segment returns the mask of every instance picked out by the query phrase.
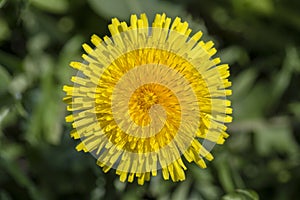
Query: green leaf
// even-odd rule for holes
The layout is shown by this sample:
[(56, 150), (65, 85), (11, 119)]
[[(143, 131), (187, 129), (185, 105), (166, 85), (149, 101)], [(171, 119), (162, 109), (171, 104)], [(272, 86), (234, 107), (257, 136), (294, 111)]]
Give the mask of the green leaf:
[(299, 120), (300, 118), (300, 102), (297, 102), (289, 104), (289, 108), (290, 112), (291, 112), (296, 115)]
[[(6, 21), (5, 22), (3, 18), (0, 18), (0, 28), (1, 26), (0, 31), (0, 41), (4, 40), (8, 38), (10, 34), (10, 30)], [(4, 2), (0, 2), (0, 7), (1, 9), (1, 4)]]
[[(54, 83), (53, 78), (53, 67), (48, 69), (50, 71), (45, 74), (45, 76), (42, 80), (42, 100), (39, 108), (39, 112), (42, 112), (38, 115), (42, 115), (43, 121), (43, 130), (45, 133), (45, 138), (49, 143), (56, 144), (60, 141), (60, 137), (62, 132), (62, 126), (61, 122), (63, 121), (63, 117), (62, 117), (64, 113), (63, 108), (64, 108), (63, 103), (59, 94), (61, 94), (60, 90), (60, 86), (56, 86)], [(47, 109), (44, 109), (46, 105)]]
[[(266, 108), (269, 103), (269, 98), (268, 100), (269, 94), (265, 92), (269, 90), (267, 83), (263, 82), (258, 82), (249, 91), (246, 89), (240, 93), (236, 92), (233, 88), (233, 94), (234, 101), (233, 99), (234, 115), (235, 121), (240, 121), (250, 119), (259, 119), (264, 117)], [(246, 82), (244, 88), (246, 88), (251, 85), (249, 84), (245, 81)], [(235, 83), (236, 87), (241, 87), (237, 85), (240, 83)], [(251, 82), (255, 79), (250, 78), (252, 79), (248, 81)]]
[(223, 188), (227, 193), (234, 191), (235, 186), (234, 185), (232, 177), (228, 163), (227, 157), (224, 153), (223, 155), (219, 155), (219, 156), (215, 163), (218, 171), (219, 182), (220, 181)]
[(254, 127), (255, 137), (255, 144), (258, 152), (262, 155), (268, 155), (273, 152), (275, 151), (283, 153), (291, 153), (291, 154), (298, 151), (299, 149), (296, 143), (294, 137), (293, 139), (292, 129), (289, 123), (288, 119), (283, 118), (279, 118), (267, 123), (262, 123), (258, 124)]
[[(8, 126), (14, 124), (19, 114), (16, 108), (15, 106), (14, 108), (14, 102), (10, 98), (11, 104), (7, 105), (6, 102), (4, 104), (0, 110), (0, 130), (3, 129)], [(8, 100), (9, 102), (9, 99)]]
[(180, 184), (176, 189), (172, 195), (172, 198), (171, 199), (175, 200), (179, 200), (188, 199), (189, 190), (191, 185), (190, 179), (189, 179), (187, 180), (185, 181), (187, 182), (180, 183)]
[(248, 197), (252, 200), (259, 200), (259, 197), (257, 193), (253, 190), (247, 189), (248, 190), (244, 189), (237, 189), (236, 191), (241, 194), (243, 194)]
[(62, 124), (64, 111), (63, 106), (62, 98), (60, 94), (62, 94), (61, 90), (61, 86), (56, 86), (53, 79), (54, 69), (54, 63), (51, 57), (44, 55), (40, 55), (40, 63), (44, 63), (41, 69), (41, 86), (40, 91), (36, 100), (37, 104), (33, 109), (33, 113), (29, 121), (29, 125), (26, 134), (26, 138), (31, 144), (35, 145), (42, 141), (53, 144), (59, 144), (60, 138), (62, 131)]
[(8, 160), (14, 160), (21, 156), (23, 152), (22, 146), (18, 145), (19, 144), (12, 143), (8, 144), (4, 143), (4, 144), (0, 149), (0, 155), (4, 158)]
[(223, 200), (259, 200), (259, 196), (258, 195), (255, 191), (247, 189), (239, 189), (235, 190), (235, 192), (230, 193), (223, 196), (222, 199)]
[(162, 199), (164, 198), (162, 197), (168, 196), (172, 186), (170, 182), (162, 181), (164, 180), (159, 179), (159, 177), (153, 177), (152, 179), (151, 177), (150, 189), (151, 193), (156, 195), (158, 197)]
[(294, 46), (290, 46), (292, 47), (287, 47), (286, 52), (286, 56), (283, 64), (283, 68), (290, 69), (288, 70), (295, 71), (293, 70), (300, 72), (300, 57), (297, 50)]
[(0, 0), (0, 9), (6, 4), (7, 0)]
[(228, 194), (222, 197), (222, 200), (247, 200), (244, 196), (236, 193), (230, 193), (232, 194)]
[[(266, 15), (270, 15), (273, 14), (274, 10), (275, 10), (274, 7), (272, 0), (245, 0), (241, 1), (237, 0), (232, 0), (232, 2), (235, 7), (235, 9), (245, 15), (245, 14), (249, 14), (249, 11), (251, 11), (254, 13)], [(242, 13), (243, 10), (246, 13)]]
[(21, 71), (22, 66), (22, 62), (20, 58), (18, 57), (1, 50), (0, 51), (0, 64), (5, 67), (7, 67), (7, 69), (13, 70), (15, 72)]
[(41, 52), (49, 45), (50, 41), (49, 35), (48, 35), (45, 33), (39, 33), (29, 39), (27, 43), (28, 49), (31, 54), (35, 53), (39, 53)]
[(255, 68), (250, 68), (241, 72), (233, 81), (234, 83), (232, 87), (233, 93), (232, 99), (239, 101), (245, 98), (243, 97), (248, 94), (253, 86), (255, 82), (257, 76), (257, 72)]
[(273, 102), (271, 103), (276, 103), (287, 89), (291, 81), (293, 71), (299, 68), (299, 64), (300, 60), (297, 53), (296, 49), (291, 47), (292, 48), (287, 48), (286, 52), (286, 56), (281, 70), (274, 76), (273, 75), (274, 78), (272, 82), (272, 87), (273, 89), (271, 94), (272, 96)]
[(0, 65), (0, 94), (1, 94), (7, 91), (8, 90), (8, 86), (11, 80), (11, 76), (10, 75), (4, 67)]
[(2, 124), (2, 123), (9, 113), (9, 108), (5, 108), (1, 110), (0, 113), (0, 129)]
[(16, 76), (15, 76), (9, 85), (9, 89), (10, 93), (14, 95), (17, 98), (21, 98), (22, 93), (28, 88), (31, 83), (30, 82), (25, 74), (20, 74)]
[(237, 62), (239, 63), (243, 63), (248, 62), (249, 59), (246, 50), (238, 46), (230, 46), (230, 47), (223, 49), (219, 52), (219, 55), (222, 61), (223, 62), (228, 64), (232, 64)]
[(165, 13), (169, 16), (174, 17), (183, 11), (181, 7), (173, 4), (169, 2), (165, 2), (157, 0), (115, 0), (88, 0), (89, 3), (92, 9), (99, 15), (109, 19), (113, 17), (117, 17), (123, 20), (128, 19), (130, 14), (139, 14), (145, 12), (151, 20), (154, 16), (154, 14), (159, 13)]
[(39, 8), (46, 11), (54, 13), (62, 13), (66, 12), (69, 6), (69, 2), (66, 0), (34, 0), (30, 0), (30, 3), (38, 8)]
[(81, 50), (81, 45), (84, 41), (83, 37), (79, 36), (80, 35), (75, 35), (75, 36), (68, 40), (65, 44), (59, 55), (58, 68), (54, 73), (55, 73), (55, 77), (57, 77), (62, 84), (71, 84), (70, 80), (71, 74), (75, 72), (74, 71), (70, 66), (69, 68), (69, 62), (77, 60), (81, 60), (80, 56)]
[(193, 179), (195, 183), (197, 186), (195, 192), (197, 192), (201, 194), (201, 197), (202, 195), (204, 199), (217, 199), (219, 196), (221, 192), (219, 188), (214, 185), (214, 182), (215, 180), (212, 174), (211, 169), (212, 168), (208, 168), (204, 170), (199, 169), (199, 167), (195, 165), (191, 164), (190, 164), (186, 167), (190, 170), (187, 171), (187, 179)]

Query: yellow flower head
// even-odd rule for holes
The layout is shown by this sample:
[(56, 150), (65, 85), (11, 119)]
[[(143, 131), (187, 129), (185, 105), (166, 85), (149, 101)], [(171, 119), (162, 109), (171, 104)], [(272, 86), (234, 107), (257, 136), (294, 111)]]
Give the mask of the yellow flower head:
[(228, 88), (232, 83), (228, 81), (229, 73), (227, 64), (220, 65), (220, 58), (211, 58), (216, 52), (211, 41), (206, 43), (200, 40), (202, 33), (198, 32), (192, 36), (187, 22), (182, 22), (178, 17), (173, 21), (164, 14), (157, 14), (153, 23), (149, 26), (146, 14), (141, 14), (139, 19), (135, 14), (131, 16), (130, 25), (115, 18), (108, 27), (111, 33), (111, 37), (106, 36), (102, 39), (95, 35), (90, 39), (95, 47), (93, 48), (84, 43), (83, 47), (87, 54), (83, 54), (84, 62), (71, 62), (70, 66), (78, 70), (77, 75), (72, 77), (73, 86), (63, 86), (66, 93), (64, 100), (68, 105), (67, 110), (73, 113), (65, 118), (67, 122), (71, 122), (74, 129), (70, 135), (75, 139), (81, 139), (81, 143), (75, 148), (79, 151), (89, 152), (97, 158), (97, 163), (106, 173), (113, 167), (122, 181), (132, 182), (136, 176), (140, 185), (149, 180), (151, 176), (157, 176), (157, 171), (161, 170), (163, 178), (178, 181), (184, 180), (186, 167), (182, 159), (183, 156), (188, 162), (194, 162), (202, 168), (207, 167), (203, 159), (212, 160), (211, 150), (215, 144), (222, 144), (227, 136), (225, 123), (231, 122), (231, 115), (230, 101), (225, 98), (232, 93)]

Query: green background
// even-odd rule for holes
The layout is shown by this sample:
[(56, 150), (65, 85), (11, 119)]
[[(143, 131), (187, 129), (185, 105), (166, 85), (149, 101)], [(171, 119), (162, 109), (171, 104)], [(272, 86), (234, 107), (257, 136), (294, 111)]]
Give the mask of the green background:
[[(300, 193), (300, 160), (299, 156), (300, 138), (300, 76), (300, 1), (296, 0), (169, 0), (87, 0), (0, 0), (0, 200), (16, 199), (138, 199), (203, 199), (207, 200), (224, 199), (272, 199), (276, 200), (297, 199)], [(136, 182), (130, 184), (119, 182), (113, 170), (106, 174), (95, 164), (95, 159), (90, 155), (75, 151), (76, 142), (69, 137), (71, 127), (64, 120), (66, 106), (62, 101), (63, 95), (62, 86), (70, 83), (69, 78), (74, 72), (68, 65), (70, 61), (81, 60), (82, 49), (81, 44), (89, 41), (90, 36), (95, 33), (102, 37), (108, 33), (107, 26), (113, 16), (128, 22), (130, 14), (146, 12), (152, 21), (154, 14), (164, 12), (171, 17), (179, 16), (189, 22), (194, 31), (203, 30), (205, 41), (213, 40), (223, 63), (230, 63), (233, 94), (231, 98), (234, 110), (234, 121), (229, 127), (230, 137), (225, 144), (214, 148), (215, 161), (208, 163), (208, 169), (200, 169), (194, 164), (188, 164), (187, 180), (179, 183), (163, 181), (160, 175), (143, 186), (138, 186)]]

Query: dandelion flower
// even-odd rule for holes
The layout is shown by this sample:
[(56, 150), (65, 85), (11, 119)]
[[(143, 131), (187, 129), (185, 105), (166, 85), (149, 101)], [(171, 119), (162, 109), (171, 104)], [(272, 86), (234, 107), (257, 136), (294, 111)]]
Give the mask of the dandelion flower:
[(66, 93), (64, 100), (68, 105), (67, 110), (73, 112), (65, 118), (67, 122), (71, 122), (74, 129), (70, 132), (72, 138), (82, 140), (75, 148), (79, 151), (90, 152), (97, 160), (97, 164), (106, 172), (113, 168), (120, 177), (120, 181), (132, 182), (136, 178), (141, 185), (159, 172), (165, 180), (170, 179), (175, 182), (185, 180), (185, 172), (186, 168), (183, 158), (189, 162), (194, 162), (202, 168), (206, 167), (204, 159), (211, 161), (213, 157), (210, 152), (215, 144), (223, 144), (228, 135), (224, 124), (232, 121), (231, 115), (230, 101), (225, 98), (231, 94), (229, 78), (229, 65), (220, 63), (220, 58), (212, 58), (216, 52), (212, 41), (206, 42), (201, 41), (202, 31), (192, 34), (187, 22), (181, 22), (179, 16), (173, 21), (164, 14), (157, 14), (151, 26), (145, 14), (141, 14), (139, 18), (135, 15), (131, 16), (130, 25), (115, 18), (108, 27), (112, 37), (106, 36), (102, 39), (95, 35), (91, 36), (92, 48), (87, 44), (82, 44), (86, 54), (82, 55), (84, 62), (71, 62), (70, 66), (77, 70), (77, 74), (70, 79), (74, 84), (63, 88)]

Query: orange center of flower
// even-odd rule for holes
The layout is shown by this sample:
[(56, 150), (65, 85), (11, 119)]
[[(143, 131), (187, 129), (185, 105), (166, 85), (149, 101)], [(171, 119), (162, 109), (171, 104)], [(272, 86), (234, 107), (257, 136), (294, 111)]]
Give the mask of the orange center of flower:
[[(164, 116), (167, 115), (169, 120), (173, 117), (180, 114), (180, 108), (179, 103), (176, 97), (172, 91), (164, 86), (159, 84), (149, 83), (151, 84), (146, 84), (138, 88), (133, 94), (130, 99), (129, 104), (129, 111), (131, 118), (137, 125), (142, 126), (146, 126), (150, 124), (154, 120), (159, 119), (165, 121)], [(159, 108), (160, 107), (164, 110), (160, 110)], [(156, 118), (151, 120), (151, 117)]]

